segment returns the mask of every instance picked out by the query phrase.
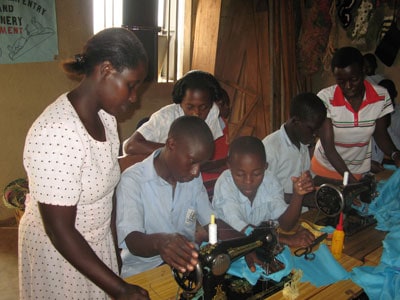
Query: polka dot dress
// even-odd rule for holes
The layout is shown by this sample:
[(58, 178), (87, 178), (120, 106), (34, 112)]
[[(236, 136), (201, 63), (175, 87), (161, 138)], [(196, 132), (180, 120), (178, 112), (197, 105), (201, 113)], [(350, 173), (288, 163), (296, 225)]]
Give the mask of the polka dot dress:
[(116, 273), (118, 269), (114, 247), (110, 229), (110, 222), (112, 206), (112, 196), (120, 175), (120, 171), (117, 159), (119, 147), (117, 128), (115, 118), (101, 110), (99, 114), (106, 131), (106, 142), (100, 142), (93, 139), (87, 132), (65, 93), (46, 109), (31, 127), (26, 139), (23, 162), (29, 178), (30, 193), (25, 213), (19, 226), (19, 269), (20, 299), (108, 299), (106, 294), (65, 260), (53, 246), (45, 232), (38, 208), (38, 202), (54, 205), (69, 206), (77, 205), (76, 227), (100, 259)]

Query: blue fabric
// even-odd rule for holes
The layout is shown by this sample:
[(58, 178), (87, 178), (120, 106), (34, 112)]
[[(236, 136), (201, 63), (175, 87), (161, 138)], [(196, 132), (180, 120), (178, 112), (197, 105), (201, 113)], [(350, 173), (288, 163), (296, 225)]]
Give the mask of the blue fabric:
[(236, 276), (240, 278), (245, 278), (251, 285), (255, 285), (259, 278), (265, 278), (274, 280), (275, 282), (279, 282), (282, 278), (288, 275), (291, 271), (293, 267), (293, 262), (290, 250), (286, 245), (282, 252), (275, 257), (284, 264), (285, 268), (277, 272), (267, 275), (264, 269), (260, 266), (256, 264), (256, 271), (252, 272), (248, 267), (244, 257), (241, 258), (233, 262), (227, 272), (228, 274)]
[(319, 249), (313, 253), (315, 254), (315, 260), (306, 260), (303, 256), (299, 257), (293, 256), (294, 266), (295, 269), (300, 269), (304, 272), (300, 282), (309, 282), (317, 287), (331, 284), (341, 280), (349, 279), (349, 274), (341, 265), (332, 255), (328, 247), (324, 244), (320, 244)]
[[(284, 264), (285, 268), (277, 272), (267, 275), (263, 268), (256, 264), (256, 271), (252, 273), (243, 257), (237, 260), (232, 263), (227, 273), (231, 275), (246, 279), (250, 284), (255, 285), (259, 278), (267, 278), (278, 282), (290, 273), (292, 269), (301, 269), (303, 272), (302, 282), (309, 281), (317, 287), (330, 284), (340, 280), (347, 279), (349, 278), (349, 274), (333, 257), (328, 247), (324, 244), (321, 244), (318, 250), (314, 252), (316, 256), (313, 261), (305, 260), (304, 256), (298, 257), (292, 255), (289, 247), (285, 246), (282, 252), (275, 257)], [(335, 229), (330, 226), (326, 226), (320, 230), (323, 232), (332, 233)], [(253, 227), (248, 227), (244, 233), (248, 235), (253, 231)]]
[(400, 206), (400, 169), (397, 169), (391, 177), (385, 182), (378, 185), (379, 196), (369, 205), (370, 212), (374, 215), (377, 220), (378, 224), (376, 228), (380, 230), (389, 231), (383, 242), (383, 251), (380, 263), (377, 267), (363, 266), (354, 268), (350, 275), (352, 280), (363, 288), (370, 299), (385, 300), (400, 299)]
[(318, 230), (321, 232), (330, 234), (334, 232), (335, 228), (331, 226), (325, 226), (320, 229)]
[(286, 245), (282, 252), (277, 257), (277, 259), (285, 264), (285, 268), (282, 270), (267, 276), (264, 270), (260, 266), (256, 265), (256, 271), (252, 272), (248, 267), (244, 258), (243, 257), (232, 263), (230, 268), (227, 273), (248, 280), (253, 285), (255, 285), (260, 277), (271, 279), (277, 282), (290, 273), (292, 269), (301, 269), (303, 272), (302, 282), (309, 282), (318, 287), (331, 284), (341, 280), (350, 278), (349, 274), (335, 259), (328, 248), (325, 244), (321, 244), (318, 250), (314, 252), (315, 256), (315, 260), (305, 260), (304, 256), (298, 257), (292, 255), (290, 250)]
[(228, 274), (241, 278), (245, 278), (251, 285), (255, 285), (260, 277), (261, 275), (264, 271), (260, 266), (256, 264), (256, 268), (255, 272), (252, 272), (247, 265), (247, 264), (244, 257), (242, 257), (237, 260), (233, 262), (227, 272), (227, 274)]
[(397, 171), (395, 170), (397, 170), (397, 166), (395, 165), (387, 164), (385, 164), (383, 165), (384, 169), (389, 170)]
[(275, 257), (284, 264), (285, 268), (277, 272), (267, 275), (263, 268), (256, 264), (256, 268), (255, 272), (252, 272), (247, 265), (246, 260), (242, 257), (232, 263), (227, 273), (235, 276), (241, 278), (245, 278), (251, 285), (255, 285), (260, 278), (266, 278), (274, 280), (275, 282), (279, 282), (284, 277), (288, 275), (292, 271), (293, 267), (293, 259), (289, 249), (286, 245), (282, 252)]
[[(233, 262), (227, 272), (229, 274), (241, 278), (245, 278), (251, 285), (255, 285), (260, 277), (274, 280), (275, 282), (279, 282), (282, 278), (288, 275), (292, 271), (293, 263), (291, 257), (290, 249), (286, 245), (282, 252), (275, 257), (284, 264), (285, 268), (277, 272), (267, 275), (263, 268), (256, 264), (256, 268), (255, 272), (252, 272), (247, 265), (244, 256)], [(254, 228), (250, 226), (246, 228), (245, 233), (247, 235), (251, 234)]]
[(366, 266), (362, 267), (354, 268), (351, 274), (351, 279), (357, 284), (362, 287), (370, 299), (379, 300), (383, 300), (400, 299), (400, 272), (399, 270), (381, 263), (379, 266), (375, 267)]
[(394, 225), (399, 224), (400, 216), (400, 203), (399, 199), (400, 195), (400, 169), (396, 169), (398, 170), (382, 185), (378, 185), (378, 189), (379, 195), (373, 200), (369, 206), (370, 213), (374, 215), (378, 223), (376, 229), (384, 231), (389, 231)]

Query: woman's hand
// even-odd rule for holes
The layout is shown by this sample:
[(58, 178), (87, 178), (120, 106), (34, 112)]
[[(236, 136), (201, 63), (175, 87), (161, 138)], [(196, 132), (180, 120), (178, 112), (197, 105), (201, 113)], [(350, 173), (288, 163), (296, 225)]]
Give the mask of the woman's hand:
[(148, 292), (144, 289), (140, 287), (135, 285), (127, 284), (126, 287), (125, 291), (120, 295), (115, 298), (115, 300), (145, 300), (150, 299)]

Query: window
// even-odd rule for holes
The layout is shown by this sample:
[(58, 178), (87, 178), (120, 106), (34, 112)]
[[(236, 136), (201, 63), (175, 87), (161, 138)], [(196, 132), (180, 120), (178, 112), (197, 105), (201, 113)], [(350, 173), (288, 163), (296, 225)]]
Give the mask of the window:
[(94, 34), (106, 28), (115, 27), (120, 27), (122, 24), (122, 4), (123, 0), (93, 0), (93, 30)]
[[(184, 43), (185, 1), (183, 0), (158, 0), (157, 17), (159, 30), (157, 42), (157, 81), (164, 82), (175, 81), (182, 76), (184, 72), (183, 68), (184, 52)], [(104, 28), (115, 27), (120, 27), (123, 23), (123, 0), (93, 0), (93, 32), (96, 33)], [(190, 25), (187, 29), (190, 30)], [(187, 54), (185, 57), (189, 57)]]

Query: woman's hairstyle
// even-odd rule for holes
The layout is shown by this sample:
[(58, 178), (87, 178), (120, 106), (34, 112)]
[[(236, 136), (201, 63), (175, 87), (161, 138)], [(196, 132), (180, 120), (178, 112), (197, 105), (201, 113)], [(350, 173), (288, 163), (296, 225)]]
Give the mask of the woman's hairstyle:
[(120, 72), (125, 68), (134, 69), (141, 63), (147, 63), (147, 54), (142, 44), (133, 32), (127, 29), (121, 28), (109, 28), (101, 31), (89, 39), (83, 49), (82, 53), (75, 55), (73, 60), (70, 60), (63, 63), (63, 68), (66, 73), (75, 76), (90, 75), (93, 71), (95, 66), (105, 61), (109, 61), (116, 70)]
[(210, 92), (209, 93), (211, 103), (217, 101), (215, 100), (221, 99), (222, 95), (221, 87), (219, 83), (215, 77), (210, 73), (198, 70), (192, 70), (187, 73), (175, 83), (172, 93), (172, 98), (174, 103), (180, 104), (185, 96), (186, 90), (202, 90)]
[(229, 147), (228, 160), (231, 161), (232, 157), (237, 154), (241, 155), (245, 155), (250, 154), (260, 157), (262, 162), (266, 162), (266, 155), (265, 148), (262, 142), (259, 138), (252, 136), (241, 136), (236, 138), (232, 141), (232, 142)]
[(303, 121), (322, 120), (326, 119), (327, 110), (323, 102), (316, 94), (308, 92), (304, 92), (306, 93), (301, 93), (295, 96), (292, 100), (290, 104), (290, 117), (299, 117), (297, 118)]
[(333, 72), (335, 68), (345, 68), (353, 64), (356, 64), (362, 69), (364, 65), (364, 58), (363, 56), (359, 50), (353, 47), (344, 47), (337, 50), (336, 51), (333, 55), (331, 63), (331, 71)]

